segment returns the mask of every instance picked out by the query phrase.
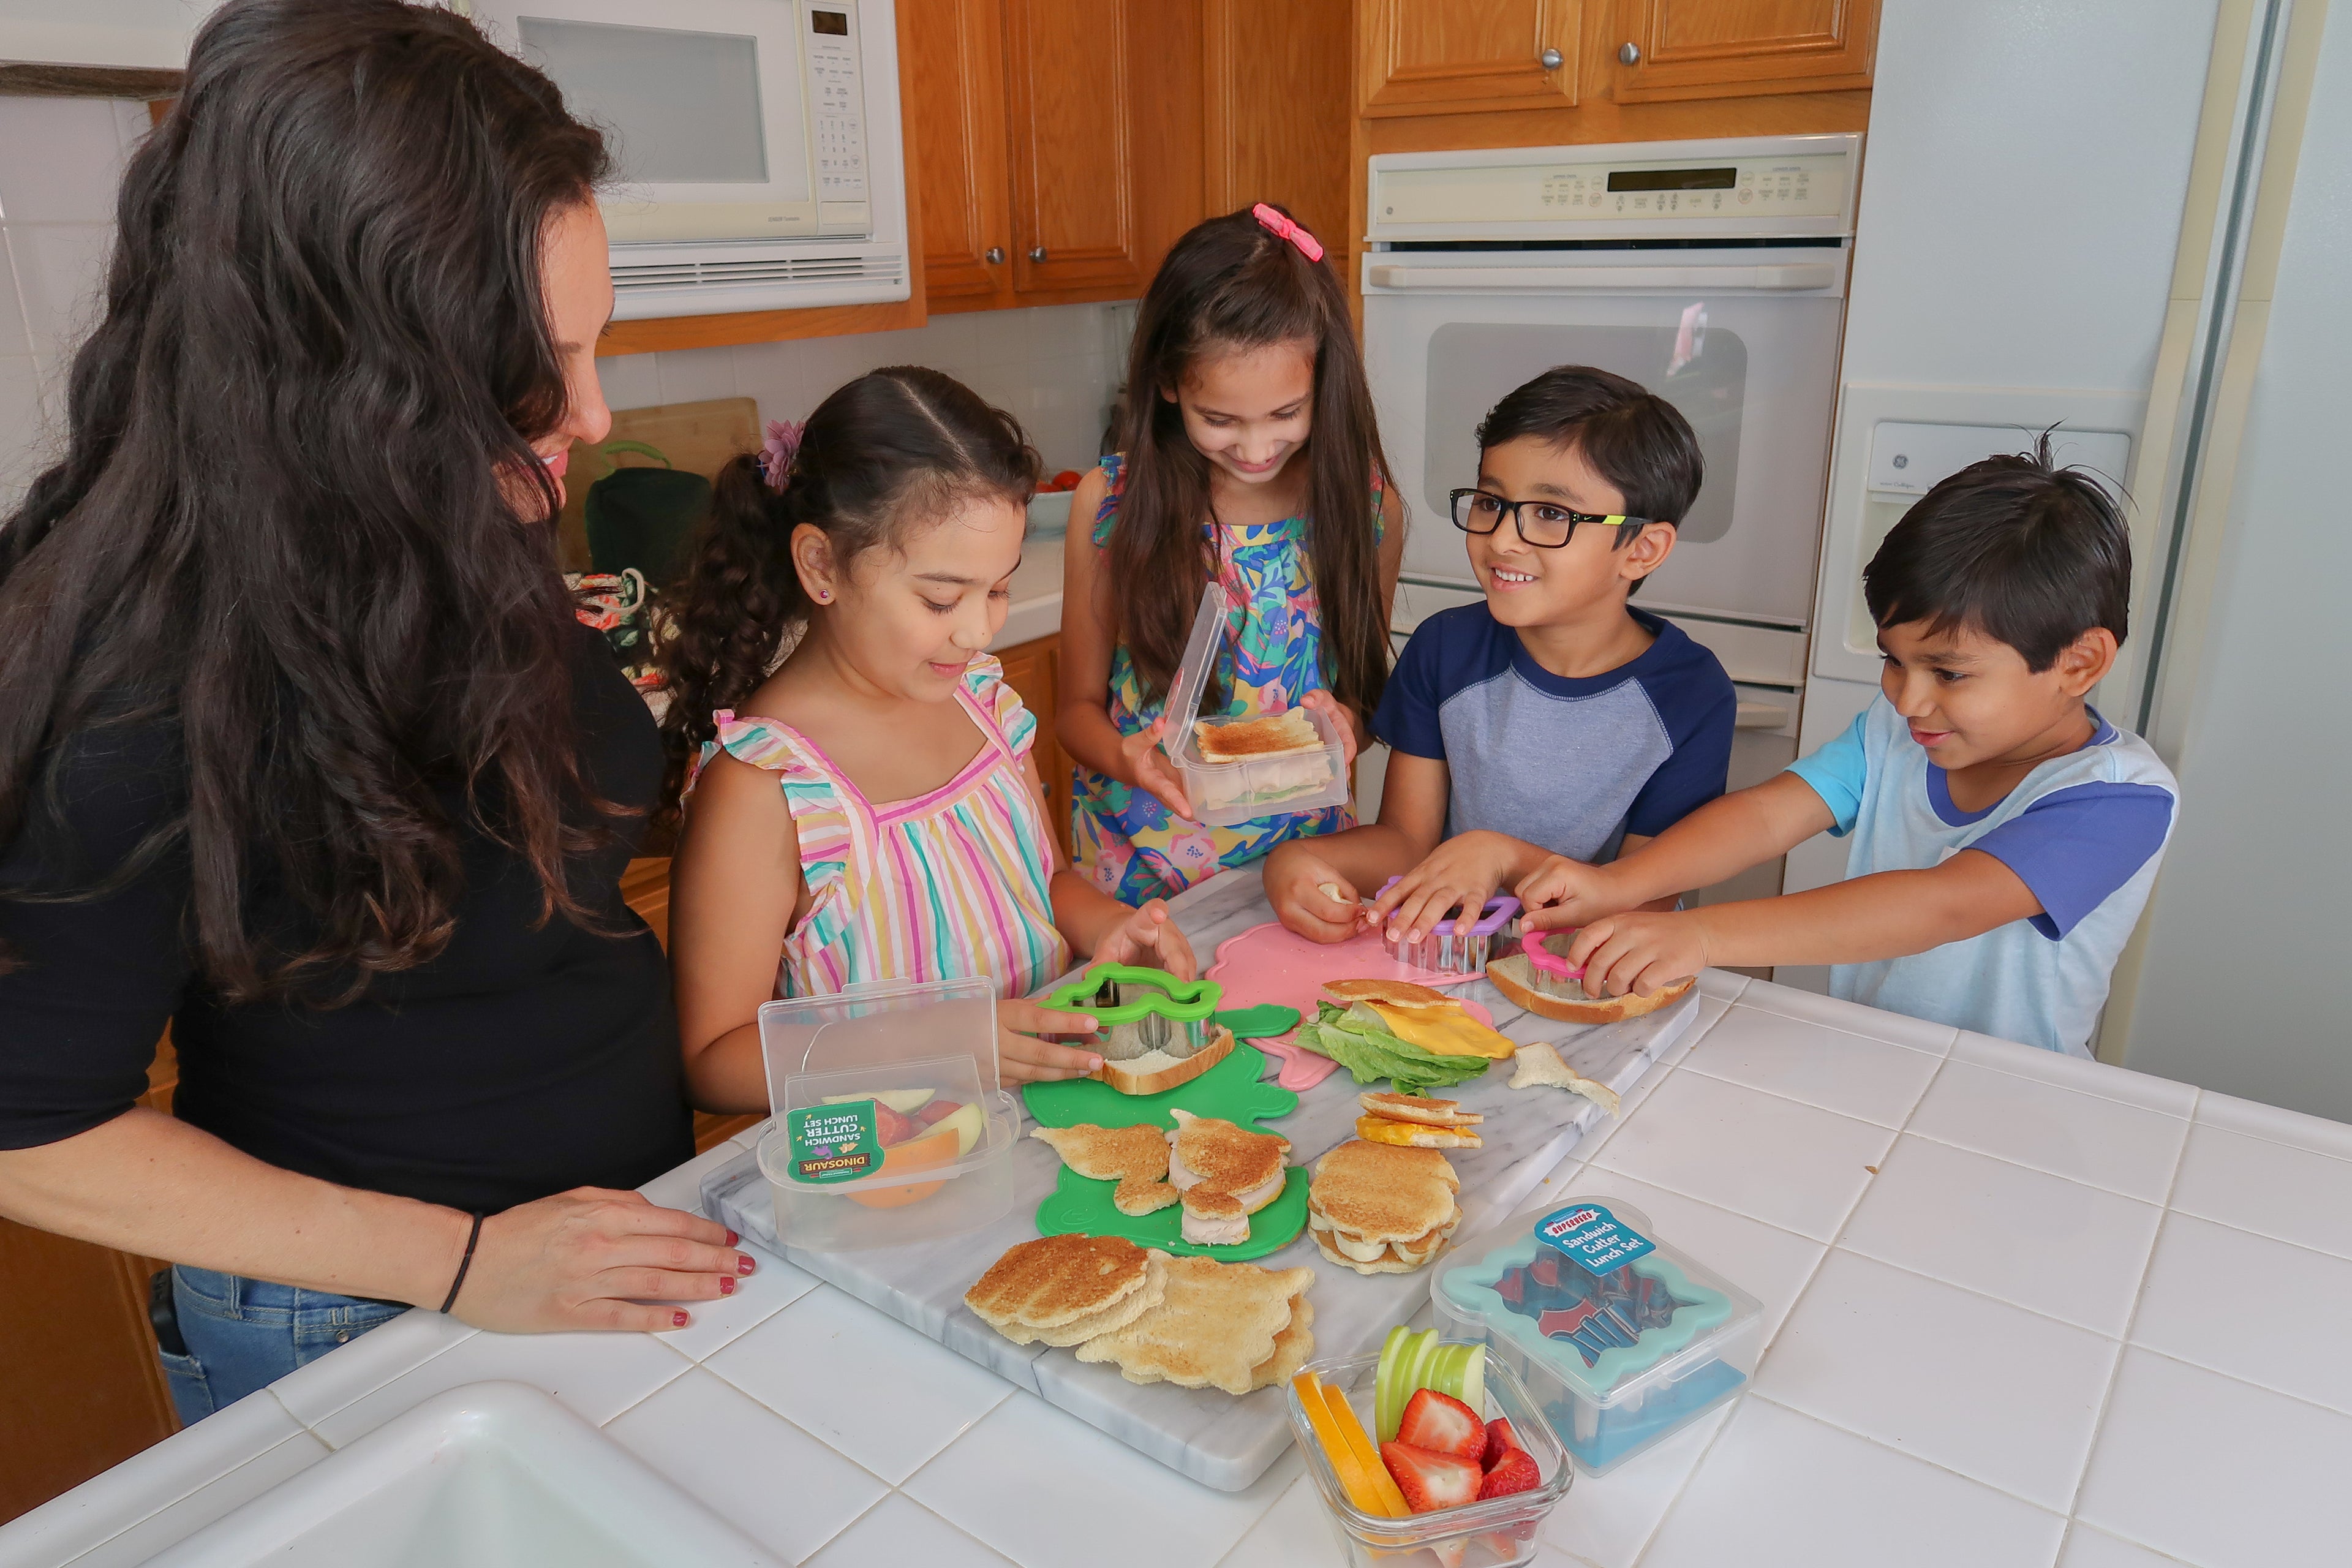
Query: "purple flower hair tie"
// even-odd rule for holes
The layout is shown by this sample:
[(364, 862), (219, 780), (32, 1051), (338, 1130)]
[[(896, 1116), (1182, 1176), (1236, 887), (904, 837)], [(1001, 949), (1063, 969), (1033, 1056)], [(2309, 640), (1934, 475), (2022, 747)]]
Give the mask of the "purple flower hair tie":
[(787, 421), (769, 421), (765, 427), (765, 439), (758, 460), (764, 479), (772, 490), (781, 492), (785, 489), (790, 467), (802, 441), (805, 427), (804, 424)]
[(1253, 215), (1259, 224), (1276, 236), (1291, 243), (1311, 262), (1321, 262), (1325, 254), (1324, 247), (1307, 231), (1270, 205), (1260, 202), (1253, 207)]

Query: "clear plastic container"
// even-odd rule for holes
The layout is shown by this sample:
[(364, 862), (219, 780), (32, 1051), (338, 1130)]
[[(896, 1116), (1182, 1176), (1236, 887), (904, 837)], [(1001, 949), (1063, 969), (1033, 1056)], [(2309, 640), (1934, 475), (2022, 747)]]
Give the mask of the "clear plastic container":
[(1018, 1136), (1018, 1114), (998, 1079), (994, 985), (984, 977), (927, 983), (858, 985), (833, 995), (774, 1001), (760, 1009), (761, 1042), (775, 1121), (756, 1148), (758, 1162), (773, 1192), (778, 1237), (789, 1246), (826, 1253), (904, 1245), (962, 1234), (1001, 1218), (1014, 1201), (1011, 1153)]
[[(1431, 972), (1455, 974), (1482, 973), (1492, 952), (1516, 933), (1522, 905), (1515, 896), (1498, 895), (1486, 901), (1476, 921), (1465, 921), (1457, 914), (1440, 921), (1418, 942), (1383, 935), (1391, 957), (1398, 963)], [(1402, 878), (1391, 877), (1380, 891), (1384, 896)]]
[(1498, 1364), (1517, 1375), (1579, 1468), (1599, 1476), (1747, 1390), (1761, 1349), (1761, 1308), (1755, 1299), (1661, 1241), (1639, 1210), (1596, 1189), (1551, 1200), (1457, 1247), (1431, 1282), (1436, 1324), (1444, 1334), (1489, 1345), (1489, 1387)]
[(1209, 826), (1226, 826), (1264, 816), (1296, 814), (1346, 803), (1351, 795), (1344, 741), (1333, 721), (1318, 709), (1300, 710), (1324, 742), (1318, 751), (1216, 763), (1202, 757), (1194, 722), (1215, 729), (1226, 721), (1196, 719), (1225, 633), (1230, 599), (1222, 584), (1213, 579), (1206, 586), (1186, 650), (1163, 710), (1168, 721), (1160, 743), (1183, 783), (1196, 821)]
[[(1534, 1562), (1543, 1523), (1573, 1482), (1574, 1468), (1524, 1384), (1507, 1368), (1498, 1367), (1490, 1351), (1485, 1382), (1484, 1421), (1506, 1416), (1541, 1473), (1541, 1483), (1532, 1490), (1401, 1519), (1366, 1514), (1354, 1506), (1310, 1424), (1295, 1385), (1286, 1390), (1293, 1434), (1350, 1564), (1363, 1568), (1511, 1568)], [(1326, 1387), (1343, 1391), (1368, 1433), (1371, 1431), (1378, 1354), (1310, 1363), (1303, 1371), (1318, 1374)]]

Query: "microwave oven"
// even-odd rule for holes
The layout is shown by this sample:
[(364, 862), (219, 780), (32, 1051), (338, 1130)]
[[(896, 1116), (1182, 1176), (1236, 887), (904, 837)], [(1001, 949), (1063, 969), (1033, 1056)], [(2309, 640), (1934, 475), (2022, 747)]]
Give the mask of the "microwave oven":
[(572, 111), (606, 133), (617, 176), (599, 196), (610, 237), (616, 320), (906, 300), (909, 279), (893, 0), (471, 0), (470, 12), (491, 36), (555, 81)]

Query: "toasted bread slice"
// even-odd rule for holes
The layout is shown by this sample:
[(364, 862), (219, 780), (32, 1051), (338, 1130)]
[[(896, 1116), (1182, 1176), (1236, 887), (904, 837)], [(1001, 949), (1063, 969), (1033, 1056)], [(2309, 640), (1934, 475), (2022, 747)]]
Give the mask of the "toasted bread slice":
[(1344, 979), (1325, 983), (1323, 994), (1344, 1006), (1360, 1002), (1376, 1003), (1397, 1008), (1454, 1010), (1460, 1008), (1458, 1001), (1435, 989), (1406, 982), (1380, 979)]
[(1096, 1314), (1146, 1288), (1150, 1279), (1145, 1250), (1124, 1237), (1059, 1235), (1020, 1243), (1008, 1249), (964, 1295), (967, 1306), (1002, 1332), (1009, 1327), (1039, 1330), (1058, 1329)]
[(1182, 1194), (1181, 1240), (1198, 1246), (1241, 1245), (1250, 1238), (1248, 1210), (1236, 1195), (1201, 1184)]
[(1695, 978), (1682, 980), (1648, 996), (1635, 994), (1600, 997), (1580, 1001), (1539, 991), (1534, 987), (1532, 971), (1524, 953), (1514, 952), (1488, 962), (1485, 975), (1513, 1005), (1544, 1017), (1582, 1024), (1610, 1023), (1643, 1016), (1676, 1002), (1695, 985)]
[(1165, 1381), (1191, 1388), (1213, 1387), (1239, 1395), (1255, 1386), (1256, 1373), (1275, 1357), (1276, 1339), (1296, 1319), (1296, 1302), (1314, 1282), (1314, 1271), (1302, 1268), (1276, 1271), (1247, 1264), (1228, 1264), (1203, 1258), (1168, 1258), (1165, 1293), (1161, 1304), (1125, 1327), (1092, 1339), (1077, 1348), (1079, 1361), (1117, 1363), (1126, 1380), (1141, 1384)]
[(1041, 1342), (1050, 1347), (1068, 1348), (1130, 1324), (1164, 1300), (1166, 1279), (1163, 1253), (1148, 1249), (1145, 1288), (1132, 1292), (1102, 1310), (1054, 1329), (1031, 1329), (1018, 1324), (1001, 1328), (997, 1331), (1016, 1344)]
[(1252, 1370), (1252, 1388), (1287, 1384), (1313, 1354), (1314, 1342), (1311, 1327), (1315, 1316), (1312, 1303), (1303, 1293), (1292, 1299), (1293, 1315), (1289, 1324), (1276, 1335), (1274, 1351), (1265, 1363)]
[(1357, 1119), (1356, 1136), (1368, 1142), (1402, 1147), (1435, 1149), (1483, 1147), (1483, 1140), (1475, 1129), (1435, 1126), (1414, 1122), (1392, 1121), (1381, 1116), (1367, 1115)]
[(1166, 1182), (1170, 1147), (1160, 1130), (1148, 1124), (1116, 1129), (1079, 1123), (1066, 1128), (1036, 1128), (1030, 1136), (1051, 1146), (1072, 1170), (1088, 1179), (1118, 1181), (1112, 1201), (1120, 1213), (1138, 1217), (1177, 1202), (1178, 1190)]
[(1350, 1140), (1329, 1152), (1318, 1162), (1308, 1194), (1310, 1217), (1320, 1215), (1327, 1227), (1368, 1242), (1411, 1240), (1444, 1225), (1454, 1207), (1459, 1179), (1441, 1152)]
[(1213, 763), (1280, 756), (1319, 750), (1325, 742), (1304, 710), (1296, 709), (1282, 713), (1231, 722), (1196, 721), (1193, 731), (1202, 758)]
[(1181, 1192), (1201, 1184), (1234, 1194), (1255, 1194), (1271, 1182), (1278, 1184), (1288, 1163), (1290, 1142), (1278, 1134), (1250, 1132), (1230, 1121), (1197, 1116), (1181, 1109), (1170, 1111), (1177, 1125), (1167, 1136), (1171, 1146), (1169, 1179)]
[(1200, 1077), (1222, 1061), (1233, 1050), (1236, 1038), (1229, 1028), (1219, 1026), (1207, 1043), (1189, 1058), (1175, 1058), (1157, 1049), (1122, 1062), (1107, 1059), (1090, 1076), (1121, 1093), (1138, 1096), (1160, 1093)]
[(1575, 1071), (1565, 1064), (1552, 1045), (1538, 1042), (1520, 1047), (1516, 1053), (1517, 1068), (1508, 1087), (1517, 1089), (1547, 1085), (1563, 1088), (1594, 1101), (1612, 1116), (1618, 1114), (1622, 1103), (1618, 1092)]
[(1387, 1092), (1363, 1091), (1358, 1097), (1363, 1110), (1386, 1120), (1415, 1122), (1440, 1127), (1459, 1127), (1483, 1122), (1483, 1114), (1461, 1110), (1458, 1101)]

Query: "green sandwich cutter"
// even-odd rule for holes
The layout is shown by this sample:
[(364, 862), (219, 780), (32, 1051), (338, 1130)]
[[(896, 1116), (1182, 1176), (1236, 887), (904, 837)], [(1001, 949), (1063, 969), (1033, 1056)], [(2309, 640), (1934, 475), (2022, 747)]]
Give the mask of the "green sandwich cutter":
[(1093, 1047), (1108, 1061), (1129, 1061), (1158, 1050), (1176, 1059), (1190, 1058), (1208, 1043), (1215, 1028), (1213, 1018), (1223, 994), (1222, 984), (1207, 980), (1181, 981), (1160, 970), (1125, 964), (1105, 964), (1049, 994), (1044, 1005), (1047, 1009), (1087, 1014), (1097, 1018), (1104, 1030)]

